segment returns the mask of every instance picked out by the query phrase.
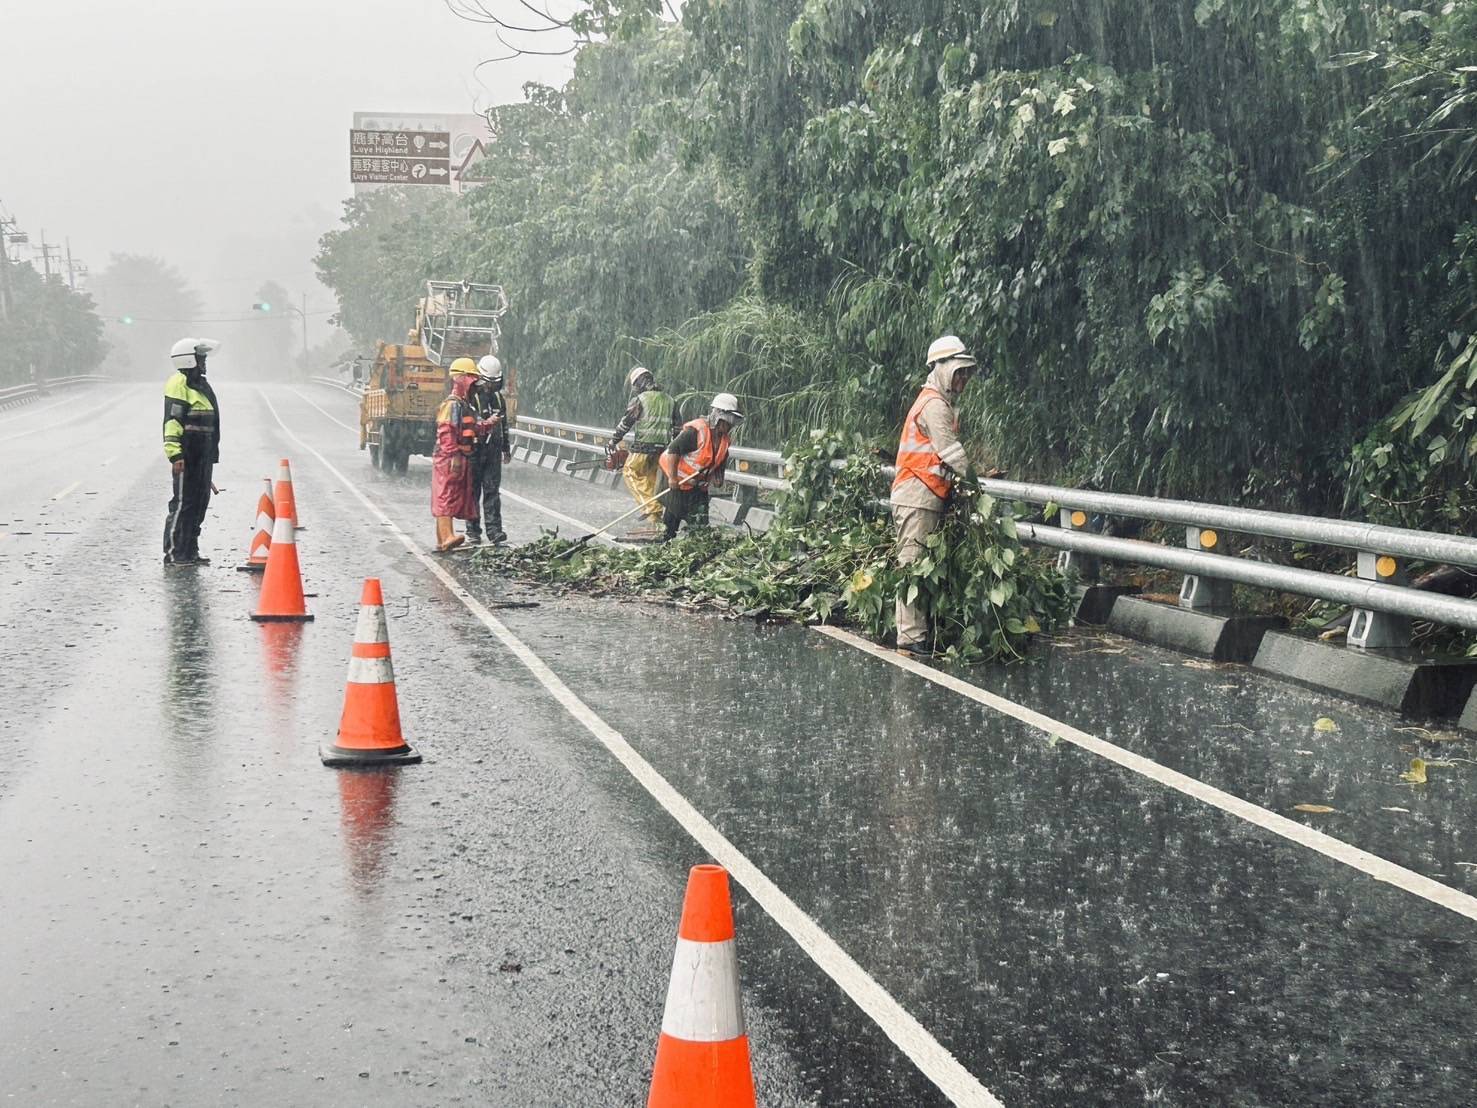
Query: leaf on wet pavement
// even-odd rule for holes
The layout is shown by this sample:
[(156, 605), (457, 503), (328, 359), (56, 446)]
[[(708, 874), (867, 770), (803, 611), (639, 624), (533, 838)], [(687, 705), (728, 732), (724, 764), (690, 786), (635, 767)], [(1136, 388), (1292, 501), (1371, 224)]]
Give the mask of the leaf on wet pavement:
[(1410, 810), (1406, 808), (1397, 806), (1389, 806), (1380, 808), (1382, 811), (1409, 814)]
[(1315, 804), (1301, 803), (1294, 806), (1294, 810), (1307, 813), (1322, 814), (1337, 812), (1337, 810), (1331, 806), (1320, 804)]
[(1326, 733), (1334, 733), (1339, 731), (1339, 726), (1334, 720), (1328, 717), (1320, 717), (1315, 721), (1313, 726), (1315, 731)]
[(1418, 757), (1411, 759), (1409, 770), (1401, 774), (1401, 779), (1414, 784), (1425, 784), (1427, 780), (1427, 763), (1422, 759)]

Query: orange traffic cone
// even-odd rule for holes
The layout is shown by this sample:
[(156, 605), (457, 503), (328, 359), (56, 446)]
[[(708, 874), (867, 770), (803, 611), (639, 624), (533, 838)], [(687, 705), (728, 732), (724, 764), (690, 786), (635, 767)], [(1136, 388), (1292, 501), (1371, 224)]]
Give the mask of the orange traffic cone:
[(364, 580), (360, 611), (350, 662), (343, 709), (336, 744), (322, 746), (319, 757), (326, 766), (371, 767), (421, 762), (421, 755), (403, 740), (380, 582), (375, 578)]
[(265, 489), (259, 498), (255, 532), (248, 546), (248, 560), (236, 568), (241, 571), (252, 572), (264, 572), (267, 563), (275, 517), (271, 479), (264, 479)]
[(286, 516), (292, 520), (297, 531), (305, 529), (299, 518), (296, 506), (292, 479), (290, 471), (289, 459), (280, 459), (275, 489), (275, 503), (278, 516)]
[(257, 621), (306, 621), (314, 618), (306, 609), (296, 548), (293, 521), (289, 516), (279, 515), (275, 520), (268, 558), (260, 594), (258, 611), (250, 616)]
[(720, 865), (695, 865), (690, 872), (647, 1108), (756, 1108), (756, 1097), (740, 995), (728, 874)]

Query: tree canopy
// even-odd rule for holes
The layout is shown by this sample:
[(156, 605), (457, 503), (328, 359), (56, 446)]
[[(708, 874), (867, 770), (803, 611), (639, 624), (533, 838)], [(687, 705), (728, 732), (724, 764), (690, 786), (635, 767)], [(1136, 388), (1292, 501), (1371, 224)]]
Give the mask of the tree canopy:
[(660, 21), (645, 3), (600, 5), (602, 39), (583, 45), (565, 88), (529, 87), (525, 102), (488, 112), (495, 138), (476, 185), (460, 199), (383, 190), (348, 203), (343, 226), (325, 236), (318, 265), (356, 339), (394, 338), (409, 325), (416, 288), (427, 275), (501, 281), (513, 299), (504, 348), (537, 412), (609, 422), (620, 404), (624, 371), (639, 360), (689, 398), (726, 387), (744, 399), (749, 440), (777, 444), (813, 427), (862, 433), (890, 449), (932, 337), (953, 330), (973, 346), (990, 372), (966, 399), (965, 426), (1017, 474), (1117, 489), (1316, 510), (1350, 505), (1410, 522), (1472, 523), (1477, 381), (1469, 345), (1476, 330), (1477, 2), (1385, 3), (1356, 0), (989, 0), (924, 0), (877, 6), (846, 0), (687, 0), (680, 23)]

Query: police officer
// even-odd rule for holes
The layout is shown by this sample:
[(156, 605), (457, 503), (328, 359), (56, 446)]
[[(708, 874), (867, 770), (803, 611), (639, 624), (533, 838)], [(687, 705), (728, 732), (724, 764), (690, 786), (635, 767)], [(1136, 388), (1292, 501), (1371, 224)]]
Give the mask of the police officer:
[(213, 339), (182, 338), (172, 346), (170, 358), (176, 370), (164, 387), (163, 443), (166, 459), (171, 463), (173, 488), (164, 530), (164, 564), (179, 566), (209, 564), (210, 559), (199, 554), (199, 534), (212, 492), (213, 467), (219, 460), (220, 425), (218, 400), (206, 376), (206, 356), (220, 345)]

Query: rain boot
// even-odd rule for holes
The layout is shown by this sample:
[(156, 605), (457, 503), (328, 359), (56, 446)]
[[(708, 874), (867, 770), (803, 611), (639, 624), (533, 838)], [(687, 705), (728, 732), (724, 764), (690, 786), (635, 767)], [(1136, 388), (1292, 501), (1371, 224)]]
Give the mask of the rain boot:
[(436, 517), (437, 531), (437, 551), (442, 552), (447, 552), (461, 545), (465, 541), (464, 536), (455, 533), (452, 516)]

